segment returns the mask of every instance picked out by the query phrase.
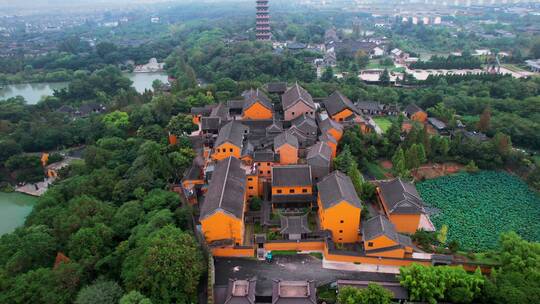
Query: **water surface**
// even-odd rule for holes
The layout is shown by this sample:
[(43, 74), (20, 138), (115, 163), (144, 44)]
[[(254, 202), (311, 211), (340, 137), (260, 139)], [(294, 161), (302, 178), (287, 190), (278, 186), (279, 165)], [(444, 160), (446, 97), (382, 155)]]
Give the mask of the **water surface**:
[[(0, 100), (20, 96), (24, 97), (28, 104), (37, 104), (43, 97), (52, 95), (55, 89), (57, 90), (68, 87), (69, 82), (46, 82), (44, 83), (18, 84), (8, 85), (0, 87)], [(168, 78), (165, 73), (127, 73), (126, 76), (128, 76), (133, 82), (132, 86), (140, 93), (144, 92), (147, 89), (152, 89), (152, 83), (156, 78), (166, 83)]]
[(0, 235), (14, 231), (18, 227), (23, 225), (26, 217), (31, 211), (38, 198), (19, 193), (8, 193), (0, 192)]

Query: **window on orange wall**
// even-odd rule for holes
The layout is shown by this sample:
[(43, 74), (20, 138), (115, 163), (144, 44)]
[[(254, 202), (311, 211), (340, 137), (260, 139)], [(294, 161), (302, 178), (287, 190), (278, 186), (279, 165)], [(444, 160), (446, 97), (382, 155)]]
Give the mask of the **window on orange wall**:
[(303, 193), (307, 193), (308, 191), (308, 189), (307, 188), (303, 188), (302, 191)]
[(344, 220), (341, 220), (340, 223), (344, 223)]
[(253, 181), (253, 178), (250, 177), (249, 179), (248, 177), (248, 181)]
[(282, 190), (281, 189), (277, 189), (277, 191), (276, 192), (280, 194), (282, 193)]
[(231, 147), (230, 152), (233, 152), (233, 149)]
[(250, 189), (251, 189), (255, 188), (252, 186), (247, 187)]
[(295, 190), (293, 189), (291, 189), (290, 188), (289, 193), (295, 193)]
[(373, 242), (368, 242), (368, 247), (373, 247)]
[(343, 233), (343, 230), (339, 230), (339, 233)]

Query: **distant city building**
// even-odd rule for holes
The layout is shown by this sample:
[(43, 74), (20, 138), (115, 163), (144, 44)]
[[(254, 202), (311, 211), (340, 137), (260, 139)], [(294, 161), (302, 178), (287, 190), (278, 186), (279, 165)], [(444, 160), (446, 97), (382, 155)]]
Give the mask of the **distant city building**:
[(269, 41), (271, 38), (271, 34), (269, 9), (268, 0), (256, 0), (256, 39), (259, 41)]

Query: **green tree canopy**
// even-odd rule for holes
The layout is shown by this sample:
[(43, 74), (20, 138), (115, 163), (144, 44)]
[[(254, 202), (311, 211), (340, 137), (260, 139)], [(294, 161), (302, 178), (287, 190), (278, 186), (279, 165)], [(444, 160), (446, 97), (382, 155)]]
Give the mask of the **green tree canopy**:
[(138, 290), (149, 296), (154, 303), (180, 303), (193, 301), (196, 296), (197, 285), (205, 269), (205, 263), (198, 245), (192, 236), (172, 226), (166, 226), (139, 243), (141, 244), (131, 251), (123, 263), (121, 275), (127, 288)]

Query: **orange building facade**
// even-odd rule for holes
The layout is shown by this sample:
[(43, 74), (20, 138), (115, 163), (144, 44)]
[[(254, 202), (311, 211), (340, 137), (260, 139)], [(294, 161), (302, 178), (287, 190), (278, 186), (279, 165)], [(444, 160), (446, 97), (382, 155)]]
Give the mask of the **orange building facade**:
[(212, 158), (219, 161), (231, 156), (240, 159), (241, 153), (241, 148), (234, 145), (228, 142), (224, 142), (224, 143), (214, 149), (214, 153), (212, 154)]
[(242, 119), (245, 120), (267, 120), (272, 119), (273, 115), (272, 111), (268, 108), (264, 106), (259, 102), (257, 102), (252, 104), (249, 108), (245, 109), (242, 114)]

